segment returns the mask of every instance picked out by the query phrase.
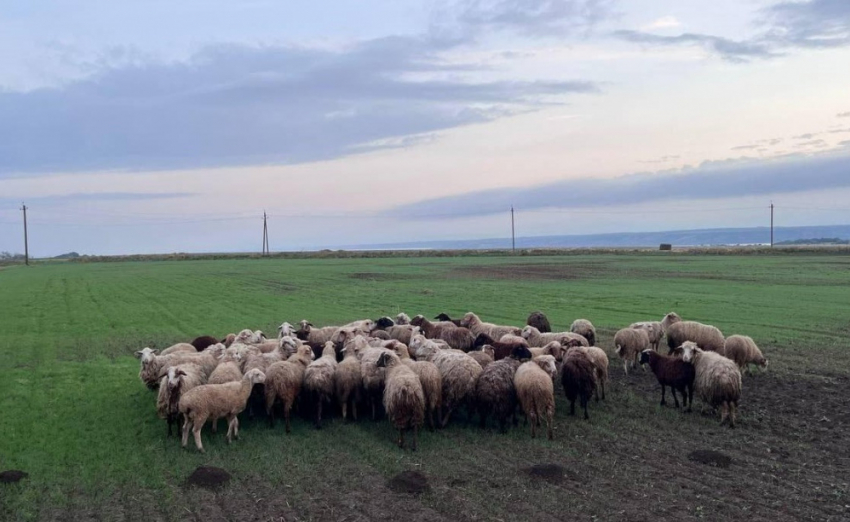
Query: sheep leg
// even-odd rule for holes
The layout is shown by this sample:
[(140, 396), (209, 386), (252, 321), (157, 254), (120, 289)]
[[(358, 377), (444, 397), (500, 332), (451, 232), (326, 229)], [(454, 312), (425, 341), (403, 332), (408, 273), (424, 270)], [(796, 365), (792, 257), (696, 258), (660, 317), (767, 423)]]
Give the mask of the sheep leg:
[(678, 409), (680, 406), (678, 400), (676, 396), (676, 391), (675, 387), (671, 386), (671, 394), (673, 395), (675, 407), (676, 408)]
[(734, 429), (735, 427), (735, 419), (736, 415), (737, 405), (735, 402), (729, 402), (730, 418), (730, 428)]
[(352, 417), (354, 421), (357, 421), (357, 404), (356, 400), (353, 400), (351, 405), (352, 411)]
[(531, 436), (532, 438), (536, 438), (536, 427), (538, 423), (536, 412), (529, 412), (527, 416), (530, 417), (531, 431)]
[(692, 412), (693, 392), (693, 386), (691, 383), (686, 389), (685, 401), (688, 403), (686, 412)]
[(416, 451), (418, 446), (418, 426), (414, 425), (413, 430), (413, 441), (411, 449), (412, 451)]
[(584, 411), (584, 419), (589, 421), (589, 417), (587, 407), (588, 401), (588, 397), (581, 396), (581, 405)]
[(204, 453), (204, 449), (201, 440), (201, 432), (203, 425), (207, 419), (206, 417), (198, 417), (193, 423), (193, 434), (197, 449), (202, 453)]
[(317, 408), (317, 413), (315, 425), (316, 429), (321, 429), (322, 425), (321, 418), (323, 402), (324, 402), (322, 398), (320, 397), (318, 401)]
[(570, 415), (573, 416), (575, 415), (575, 399), (572, 399), (570, 402)]
[(628, 362), (625, 358), (624, 361), (623, 360), (625, 374), (628, 375)]
[(276, 397), (273, 395), (266, 394), (266, 410), (270, 428), (274, 428), (274, 404)]
[(547, 425), (547, 432), (548, 440), (553, 440), (553, 412), (549, 411), (551, 412), (548, 412), (546, 421)]
[(234, 415), (234, 438), (238, 440), (239, 438), (239, 422), (238, 417)]
[(284, 405), (285, 427), (285, 431), (287, 434), (291, 433), (290, 417), (291, 415), (292, 404), (289, 400)]
[(184, 421), (182, 429), (182, 436), (181, 445), (184, 449), (187, 445), (188, 441), (188, 436), (191, 424), (191, 422), (188, 415), (184, 417)]
[(444, 428), (447, 424), (453, 412), (454, 407), (448, 407), (447, 405), (445, 414), (441, 422), (441, 427)]
[(603, 375), (600, 379), (600, 385), (602, 393), (602, 400), (604, 400), (606, 399), (605, 390), (605, 378)]
[(724, 425), (727, 419), (728, 415), (728, 406), (727, 402), (723, 402), (721, 405), (721, 417), (720, 426)]
[(662, 406), (666, 405), (665, 392), (666, 394), (666, 386), (662, 384), (662, 396), (660, 404)]
[(217, 433), (217, 426), (218, 418), (214, 418), (211, 420), (211, 424), (212, 428), (211, 429), (212, 433)]
[(400, 427), (399, 431), (399, 435), (398, 444), (399, 448), (403, 449), (404, 447), (404, 429)]
[(234, 429), (234, 418), (231, 414), (226, 417), (227, 420), (228, 430), (227, 429), (226, 439), (229, 445), (232, 441), (232, 436)]

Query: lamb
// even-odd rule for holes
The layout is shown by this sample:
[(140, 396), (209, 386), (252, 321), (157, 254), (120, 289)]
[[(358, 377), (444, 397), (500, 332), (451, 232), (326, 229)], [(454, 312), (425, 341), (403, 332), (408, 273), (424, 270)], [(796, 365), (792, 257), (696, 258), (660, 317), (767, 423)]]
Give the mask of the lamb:
[(441, 423), (441, 428), (446, 426), (454, 410), (461, 405), (470, 403), (474, 397), (476, 381), (482, 370), (481, 366), (471, 357), (466, 353), (453, 349), (443, 350), (432, 344), (419, 347), (416, 354), (418, 360), (427, 360), (435, 364), (440, 372), (442, 383), (442, 396), (444, 408), (444, 413)]
[(522, 346), (529, 348), (528, 343), (523, 339), (518, 340), (511, 342), (494, 341), (490, 336), (485, 333), (481, 333), (476, 338), (473, 344), (473, 348), (488, 346), (490, 346), (494, 353), (494, 360), (501, 360), (510, 355), (515, 347)]
[(386, 382), (383, 397), (383, 403), (388, 417), (391, 422), (399, 431), (398, 447), (404, 449), (404, 432), (408, 429), (413, 429), (413, 441), (411, 449), (416, 451), (418, 443), (418, 429), (423, 424), (425, 413), (425, 399), (423, 389), (419, 379), (411, 368), (401, 362), (398, 356), (391, 352), (386, 351), (380, 355), (376, 363), (377, 367), (386, 369)]
[(526, 417), (531, 424), (531, 437), (536, 438), (536, 429), (541, 418), (546, 418), (548, 439), (553, 440), (553, 420), (555, 407), (554, 396), (554, 387), (552, 378), (536, 361), (532, 360), (521, 364), (517, 369), (514, 378), (514, 384), (519, 402)]
[(594, 366), (594, 374), (596, 383), (595, 394), (595, 398), (598, 403), (600, 397), (599, 390), (602, 392), (601, 396), (604, 401), (605, 397), (605, 387), (609, 377), (608, 371), (609, 361), (607, 354), (603, 349), (594, 346), (588, 347), (579, 347), (571, 348), (579, 351), (585, 354)]
[(552, 331), (548, 319), (544, 313), (540, 311), (535, 311), (530, 314), (527, 320), (527, 325), (537, 328), (540, 332), (544, 333), (548, 333)]
[(640, 359), (640, 364), (644, 365), (648, 364), (662, 388), (661, 406), (666, 404), (665, 396), (666, 386), (670, 386), (676, 408), (680, 408), (676, 393), (677, 389), (683, 396), (683, 405), (689, 413), (692, 408), (693, 393), (695, 374), (695, 370), (693, 365), (677, 357), (665, 356), (654, 351), (648, 349), (641, 352)]
[(521, 335), (528, 343), (530, 347), (542, 347), (553, 341), (558, 341), (563, 347), (582, 346), (588, 346), (588, 341), (581, 335), (570, 332), (558, 332), (542, 333), (536, 328), (532, 326), (526, 326), (521, 330)]
[(433, 431), (434, 427), (434, 415), (439, 416), (442, 403), (442, 381), (439, 370), (433, 363), (426, 361), (416, 361), (410, 358), (408, 347), (401, 343), (396, 343), (391, 349), (400, 359), (402, 363), (410, 367), (419, 378), (422, 386), (425, 399), (426, 416), (428, 421), (429, 429)]
[(651, 344), (654, 350), (657, 351), (662, 337), (664, 336), (664, 332), (661, 323), (656, 321), (647, 321), (643, 322), (637, 322), (630, 325), (631, 328), (644, 329), (647, 333)]
[(435, 317), (436, 320), (444, 322), (450, 322), (456, 325), (457, 326), (461, 326), (461, 320), (453, 319), (445, 313), (441, 313), (436, 316)]
[(670, 312), (663, 318), (661, 322), (662, 331), (665, 335), (669, 327), (676, 323), (681, 322), (682, 318), (678, 314), (674, 312)]
[(494, 357), (495, 355), (492, 346), (486, 345), (480, 349), (467, 352), (469, 356), (470, 356), (480, 364), (482, 368), (486, 368), (486, 366), (495, 361)]
[(406, 325), (410, 324), (411, 320), (409, 316), (406, 313), (402, 312), (396, 316), (396, 320), (395, 321), (397, 325)]
[(159, 417), (166, 420), (168, 428), (167, 437), (172, 436), (172, 425), (176, 423), (179, 412), (178, 406), (180, 397), (189, 390), (206, 382), (201, 369), (198, 365), (190, 363), (182, 364), (168, 367), (167, 373), (161, 380), (157, 400), (157, 410)]
[(310, 363), (307, 367), (304, 374), (304, 387), (308, 391), (315, 397), (316, 403), (316, 420), (315, 425), (317, 429), (321, 429), (323, 403), (332, 399), (334, 395), (334, 385), (335, 373), (337, 366), (336, 354), (334, 343), (328, 342), (325, 346), (321, 357)]
[(589, 320), (583, 319), (576, 319), (572, 324), (570, 330), (573, 333), (580, 335), (585, 338), (589, 346), (595, 346), (597, 338), (596, 337), (596, 331), (594, 325)]
[(517, 369), (523, 361), (531, 359), (532, 355), (528, 348), (523, 346), (517, 346), (508, 357), (487, 365), (482, 371), (477, 381), (475, 391), (476, 403), (482, 430), (486, 425), (487, 417), (492, 413), (496, 416), (501, 433), (506, 432), (508, 416), (515, 416), (517, 403), (516, 390), (514, 384), (514, 375)]
[[(357, 403), (360, 399), (360, 391), (362, 383), (361, 370), (361, 363), (357, 358), (357, 354), (354, 348), (355, 341), (353, 340), (345, 344), (342, 350), (343, 359), (337, 366), (335, 377), (335, 392), (343, 417), (343, 421), (347, 421), (348, 406), (350, 402), (351, 406), (352, 417), (356, 422), (357, 418), (357, 411), (356, 407)], [(360, 340), (365, 344), (365, 340), (359, 336)]]
[(204, 454), (201, 438), (201, 430), (207, 419), (226, 417), (228, 422), (227, 442), (231, 442), (233, 437), (238, 438), (238, 419), (237, 415), (243, 411), (252, 388), (255, 383), (261, 383), (265, 381), (265, 375), (258, 370), (252, 370), (245, 374), (240, 382), (231, 382), (223, 384), (213, 384), (199, 385), (184, 393), (179, 401), (179, 411), (184, 417), (182, 436), (182, 447), (186, 447), (190, 428), (192, 429), (197, 449)]
[(460, 320), (460, 326), (467, 328), (476, 336), (484, 332), (493, 339), (500, 339), (507, 334), (521, 335), (521, 329), (509, 326), (502, 326), (491, 323), (483, 322), (474, 312), (469, 312)]
[(649, 347), (649, 337), (645, 329), (624, 328), (615, 333), (614, 342), (616, 352), (623, 360), (624, 370), (627, 376), (629, 363), (630, 361), (633, 368), (635, 367), (640, 353)]
[(761, 351), (750, 336), (733, 335), (726, 338), (724, 349), (724, 355), (728, 358), (735, 362), (742, 371), (749, 373), (749, 364), (751, 363), (764, 368), (768, 367), (768, 361), (763, 355)]
[(270, 427), (274, 426), (273, 406), (277, 399), (282, 400), (287, 435), (291, 432), (290, 419), (291, 410), (302, 386), (304, 373), (308, 365), (313, 359), (313, 353), (308, 345), (303, 345), (298, 348), (296, 353), (286, 361), (276, 362), (269, 366), (265, 383), (266, 411), (269, 418)]
[(693, 364), (695, 371), (694, 385), (702, 400), (715, 408), (719, 406), (721, 410), (721, 426), (729, 419), (731, 429), (735, 427), (736, 410), (741, 397), (742, 389), (742, 381), (741, 374), (735, 362), (717, 353), (701, 349), (696, 343), (688, 341), (682, 344), (683, 361)]
[(530, 351), (534, 357), (545, 355), (550, 355), (554, 357), (557, 362), (561, 362), (566, 351), (566, 349), (557, 341), (553, 341), (542, 347), (534, 347), (530, 348)]
[(190, 344), (196, 349), (196, 351), (200, 352), (208, 347), (220, 343), (215, 337), (209, 336), (199, 336), (192, 340)]
[(575, 415), (575, 402), (576, 398), (580, 399), (580, 404), (584, 411), (584, 419), (589, 420), (587, 404), (596, 387), (595, 368), (588, 355), (579, 348), (572, 348), (567, 351), (561, 371), (562, 384), (567, 398), (570, 402), (570, 415)]
[(178, 343), (160, 351), (160, 355), (169, 355), (175, 353), (197, 353), (198, 351), (192, 344), (186, 343)]
[(697, 344), (701, 349), (716, 352), (724, 356), (725, 339), (720, 330), (713, 326), (693, 321), (681, 321), (670, 325), (666, 332), (669, 350), (668, 355), (672, 354), (673, 350), (687, 341), (691, 341)]
[(469, 329), (463, 327), (459, 327), (450, 322), (445, 322), (433, 323), (429, 321), (421, 315), (418, 315), (411, 320), (411, 324), (419, 327), (424, 335), (430, 339), (439, 339), (444, 341), (453, 348), (468, 352), (473, 346), (475, 337)]

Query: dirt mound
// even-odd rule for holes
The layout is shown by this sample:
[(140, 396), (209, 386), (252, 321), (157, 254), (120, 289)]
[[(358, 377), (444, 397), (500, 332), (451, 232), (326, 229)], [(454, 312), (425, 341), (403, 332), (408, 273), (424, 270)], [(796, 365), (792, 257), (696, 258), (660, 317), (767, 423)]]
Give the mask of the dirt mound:
[(221, 468), (202, 466), (196, 469), (187, 479), (187, 484), (209, 489), (214, 489), (222, 486), (230, 480), (231, 476), (228, 472)]
[(429, 492), (431, 489), (427, 477), (421, 473), (416, 471), (404, 471), (391, 479), (387, 484), (389, 489), (397, 493), (403, 493), (416, 495)]
[(688, 459), (692, 461), (721, 468), (728, 468), (732, 462), (732, 459), (728, 456), (716, 451), (710, 450), (698, 450), (688, 454)]
[(9, 470), (0, 472), (0, 483), (17, 483), (23, 479), (28, 477), (28, 473), (20, 470)]
[(531, 477), (543, 480), (552, 484), (561, 484), (565, 478), (565, 471), (564, 467), (557, 464), (547, 463), (535, 465), (525, 470)]

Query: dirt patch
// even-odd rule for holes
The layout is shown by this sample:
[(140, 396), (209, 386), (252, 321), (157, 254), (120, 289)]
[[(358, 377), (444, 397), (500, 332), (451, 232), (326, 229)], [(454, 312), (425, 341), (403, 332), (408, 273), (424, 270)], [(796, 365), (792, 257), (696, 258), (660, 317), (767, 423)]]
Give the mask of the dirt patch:
[(28, 477), (28, 473), (20, 470), (8, 470), (6, 471), (0, 472), (0, 483), (16, 483)]
[(356, 272), (348, 275), (349, 278), (359, 280), (382, 281), (395, 281), (412, 279), (416, 277), (403, 274), (374, 272)]
[(196, 469), (187, 479), (187, 484), (209, 489), (213, 489), (218, 488), (226, 484), (230, 480), (231, 476), (228, 472), (221, 468), (202, 466)]
[(525, 470), (531, 477), (542, 480), (551, 484), (559, 485), (565, 480), (565, 471), (564, 467), (557, 464), (547, 463), (535, 465)]
[(497, 280), (575, 280), (601, 276), (606, 270), (603, 263), (573, 263), (539, 264), (524, 264), (494, 265), (482, 266), (483, 265), (457, 267), (448, 272), (447, 277), (452, 277), (464, 279), (475, 278)]
[(690, 453), (688, 456), (689, 460), (703, 464), (726, 469), (732, 464), (732, 459), (728, 456), (716, 451), (710, 450), (698, 450)]
[(427, 478), (421, 473), (416, 471), (405, 471), (388, 480), (387, 487), (397, 493), (411, 494), (416, 495), (432, 491)]

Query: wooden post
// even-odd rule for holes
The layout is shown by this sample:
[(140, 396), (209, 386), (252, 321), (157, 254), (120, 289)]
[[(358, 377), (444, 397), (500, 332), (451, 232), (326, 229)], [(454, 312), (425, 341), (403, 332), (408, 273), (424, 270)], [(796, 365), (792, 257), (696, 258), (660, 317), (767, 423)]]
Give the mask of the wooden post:
[(773, 247), (774, 245), (774, 205), (771, 201), (770, 208), (770, 246)]
[(514, 212), (514, 208), (512, 205), (511, 210), (511, 217), (512, 239), (512, 253), (515, 253), (515, 227)]
[(267, 215), (264, 210), (264, 214), (263, 218), (264, 222), (263, 229), (263, 240), (262, 255), (265, 256), (269, 254), (268, 230), (267, 229)]
[(25, 249), (25, 263), (28, 267), (29, 264), (28, 259), (29, 261), (28, 250), (28, 242), (27, 219), (26, 212), (28, 207), (24, 204), (22, 204), (23, 218), (24, 229)]

